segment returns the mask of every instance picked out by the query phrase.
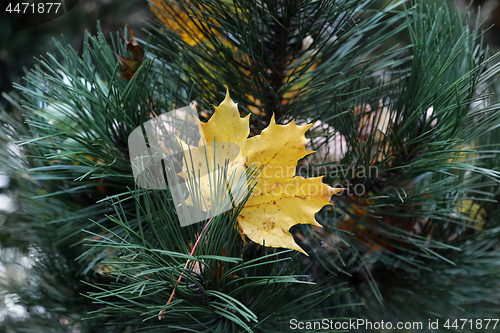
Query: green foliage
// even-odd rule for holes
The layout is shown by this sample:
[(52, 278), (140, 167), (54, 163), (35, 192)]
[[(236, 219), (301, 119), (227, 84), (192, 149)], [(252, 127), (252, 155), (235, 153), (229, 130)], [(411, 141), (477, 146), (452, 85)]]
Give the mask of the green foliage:
[[(39, 65), (27, 74), (25, 85), (15, 85), (20, 95), (12, 95), (25, 110), (25, 124), (3, 112), (2, 145), (3, 166), (20, 185), (22, 202), (28, 208), (17, 229), (3, 230), (6, 236), (23, 229), (26, 233), (18, 236), (25, 253), (32, 253), (34, 260), (27, 281), (8, 280), (6, 288), (20, 296), (19, 304), (44, 306), (19, 322), (18, 331), (88, 332), (159, 331), (224, 332), (282, 332), (290, 329), (290, 320), (365, 318), (375, 321), (420, 321), (427, 325), (428, 319), (498, 318), (499, 263), (498, 152), (500, 112), (492, 80), (499, 70), (482, 46), (480, 31), (469, 29), (469, 17), (460, 17), (444, 6), (439, 8), (399, 3), (376, 9), (371, 1), (233, 1), (196, 1), (179, 5), (193, 14), (191, 23), (210, 22), (209, 27), (201, 26), (210, 38), (193, 46), (159, 23), (151, 24), (156, 33), (143, 42), (147, 57), (130, 81), (121, 78), (121, 69), (115, 54), (130, 56), (120, 36), (86, 35), (82, 54), (58, 43), (59, 54), (40, 58)], [(325, 175), (324, 181), (351, 189), (360, 184), (365, 193), (334, 195), (335, 210), (323, 209), (317, 216), (323, 230), (300, 225), (291, 229), (310, 257), (243, 243), (234, 222), (242, 204), (205, 222), (180, 228), (170, 190), (146, 190), (135, 187), (129, 158), (128, 134), (151, 118), (197, 100), (200, 114), (222, 100), (225, 83), (242, 111), (251, 113), (254, 131), (266, 127), (273, 112), (280, 122), (321, 120), (324, 127), (311, 131), (311, 147), (319, 151), (297, 170), (302, 176)], [(393, 46), (392, 40), (401, 35), (410, 36), (410, 46)], [(15, 138), (24, 157), (17, 156), (7, 145)], [(340, 138), (346, 139), (342, 155), (334, 143)], [(314, 38), (308, 49), (301, 46), (305, 37)], [(378, 171), (360, 176), (358, 169)]]

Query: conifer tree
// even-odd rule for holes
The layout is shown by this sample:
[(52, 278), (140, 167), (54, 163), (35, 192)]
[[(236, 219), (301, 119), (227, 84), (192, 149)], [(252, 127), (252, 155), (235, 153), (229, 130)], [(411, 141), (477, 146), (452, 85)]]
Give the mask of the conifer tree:
[[(340, 324), (359, 319), (375, 324), (375, 328), (362, 324), (351, 331), (392, 330), (375, 323), (411, 323), (413, 332), (492, 330), (500, 310), (499, 165), (500, 107), (494, 79), (500, 68), (481, 41), (481, 26), (448, 6), (428, 6), (415, 2), (389, 2), (381, 7), (377, 1), (347, 0), (232, 0), (150, 0), (150, 7), (158, 19), (150, 24), (146, 41), (135, 37), (131, 26), (112, 36), (86, 34), (82, 54), (58, 42), (59, 53), (42, 56), (8, 100), (24, 117), (2, 112), (2, 166), (17, 183), (22, 213), (2, 230), (19, 243), (19, 251), (32, 259), (23, 279), (5, 277), (2, 284), (29, 313), (25, 318), (2, 324), (5, 332), (286, 332), (303, 326), (304, 331), (336, 331)], [(165, 178), (157, 189), (138, 183), (131, 135), (136, 128), (143, 134), (173, 109), (186, 118), (190, 111), (202, 120), (198, 127), (206, 141), (185, 144), (185, 155), (168, 159), (169, 149), (157, 166)], [(181, 226), (181, 208), (188, 212), (199, 206), (197, 223)], [(203, 168), (240, 182), (203, 180)], [(224, 136), (239, 149), (225, 162), (224, 140)], [(181, 184), (199, 176), (200, 182), (182, 192)], [(148, 150), (160, 145), (145, 134)], [(312, 183), (321, 193), (295, 186)], [(267, 171), (285, 169), (281, 178)], [(228, 191), (230, 197), (215, 200)], [(439, 327), (428, 327), (438, 319)]]

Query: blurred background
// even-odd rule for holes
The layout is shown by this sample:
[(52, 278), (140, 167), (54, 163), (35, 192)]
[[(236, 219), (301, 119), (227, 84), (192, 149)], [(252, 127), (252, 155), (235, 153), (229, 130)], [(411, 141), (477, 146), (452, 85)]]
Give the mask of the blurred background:
[[(9, 20), (5, 12), (8, 2), (2, 0), (0, 18), (0, 108), (12, 113), (18, 112), (10, 103), (8, 94), (12, 89), (12, 83), (22, 83), (24, 72), (36, 64), (38, 58), (49, 53), (55, 53), (54, 39), (70, 45), (77, 51), (82, 49), (84, 31), (88, 30), (92, 33), (96, 33), (99, 20), (103, 34), (107, 35), (123, 29), (127, 22), (138, 38), (146, 38), (146, 32), (142, 30), (146, 25), (144, 21), (153, 19), (153, 14), (149, 7), (147, 0), (80, 0), (77, 5), (66, 14), (51, 21), (33, 28), (13, 33)], [(30, 266), (29, 251), (29, 245), (24, 251), (18, 252), (20, 238), (12, 234), (12, 230), (23, 232), (22, 227), (14, 228), (5, 228), (8, 224), (15, 225), (18, 216), (23, 214), (23, 210), (30, 207), (22, 207), (16, 199), (19, 190), (16, 186), (16, 181), (10, 178), (2, 168), (0, 164), (0, 280), (6, 274), (22, 274), (22, 266)], [(449, 1), (450, 7), (458, 6), (459, 10), (464, 14), (471, 6), (477, 20), (485, 30), (484, 41), (490, 48), (490, 54), (500, 51), (500, 0), (488, 0), (476, 1), (470, 4), (468, 0)], [(0, 322), (10, 317), (23, 316), (26, 310), (19, 306), (14, 305), (15, 296), (0, 292), (0, 318)], [(18, 267), (4, 267), (1, 263), (3, 259), (18, 256)], [(403, 44), (408, 43), (404, 36), (393, 42)], [(423, 4), (431, 5), (442, 1), (419, 1)], [(384, 5), (388, 0), (380, 0), (380, 6)], [(0, 142), (6, 142), (5, 138), (0, 137)], [(11, 150), (16, 147), (6, 147)]]
[[(8, 94), (12, 92), (12, 83), (22, 84), (24, 73), (35, 66), (37, 60), (48, 53), (57, 54), (54, 39), (64, 44), (69, 44), (81, 54), (84, 32), (87, 30), (93, 34), (97, 33), (97, 25), (99, 21), (103, 34), (108, 35), (123, 29), (127, 22), (138, 38), (147, 35), (142, 30), (145, 20), (152, 19), (153, 15), (146, 0), (81, 0), (65, 14), (53, 20), (29, 29), (13, 32), (10, 22), (5, 10), (9, 4), (8, 0), (0, 0), (0, 108), (12, 114), (15, 118), (19, 119), (19, 108), (13, 106), (9, 101)], [(20, 281), (25, 279), (25, 269), (33, 265), (29, 255), (33, 250), (22, 235), (28, 233), (22, 223), (24, 212), (31, 208), (21, 199), (22, 193), (18, 180), (10, 176), (3, 165), (10, 163), (2, 152), (6, 149), (16, 150), (16, 148), (0, 135), (0, 283), (13, 278)], [(10, 294), (5, 290), (0, 290), (0, 332), (9, 332), (18, 320), (24, 318), (28, 312), (44, 311), (41, 307), (30, 309), (15, 304), (16, 294)]]
[[(77, 51), (81, 49), (85, 29), (95, 34), (98, 20), (100, 22), (103, 32), (107, 35), (124, 27), (127, 22), (138, 36), (144, 36), (142, 29), (144, 20), (152, 19), (153, 15), (146, 0), (80, 0), (75, 7), (62, 16), (33, 28), (13, 33), (5, 8), (10, 4), (8, 0), (0, 0), (2, 10), (0, 14), (0, 91), (5, 92), (11, 89), (12, 82), (20, 82), (25, 69), (33, 66), (37, 61), (33, 58), (55, 51), (54, 39), (63, 40)], [(7, 101), (2, 99), (3, 107)]]

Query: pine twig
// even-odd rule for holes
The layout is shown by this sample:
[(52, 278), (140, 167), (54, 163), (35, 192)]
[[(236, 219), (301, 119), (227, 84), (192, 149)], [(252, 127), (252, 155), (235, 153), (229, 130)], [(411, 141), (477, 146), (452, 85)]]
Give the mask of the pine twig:
[[(191, 251), (190, 256), (193, 256), (195, 250), (202, 236), (209, 224), (213, 218), (213, 217), (208, 220), (208, 221), (203, 230), (200, 234)], [(166, 304), (167, 305), (171, 302), (175, 293), (176, 288), (180, 282), (183, 275), (182, 271), (181, 274), (178, 279), (176, 284)], [(161, 314), (165, 312), (167, 310), (163, 309), (159, 313), (158, 319), (161, 320), (162, 318)], [(184, 267), (184, 270), (187, 269), (188, 263), (189, 265), (190, 260), (188, 259)]]

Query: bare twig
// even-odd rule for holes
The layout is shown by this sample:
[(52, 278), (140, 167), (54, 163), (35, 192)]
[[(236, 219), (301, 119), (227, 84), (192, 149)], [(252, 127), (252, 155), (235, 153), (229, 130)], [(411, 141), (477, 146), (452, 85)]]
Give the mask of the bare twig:
[[(190, 256), (193, 256), (195, 250), (203, 234), (207, 228), (213, 217), (208, 220), (208, 221), (203, 230), (200, 234), (191, 251)], [(167, 305), (171, 302), (175, 293), (175, 291), (177, 287), (180, 282), (183, 275), (182, 271), (181, 274), (178, 279), (176, 284), (166, 304)], [(163, 309), (159, 313), (158, 319), (161, 320), (162, 318), (161, 314), (165, 312), (167, 310)], [(189, 258), (184, 267), (184, 271), (186, 269), (190, 261)]]

